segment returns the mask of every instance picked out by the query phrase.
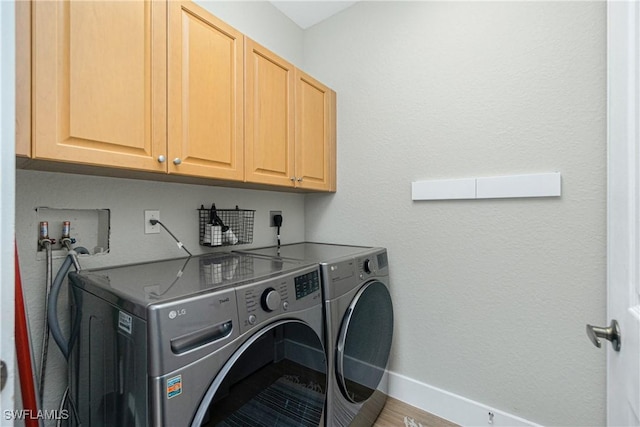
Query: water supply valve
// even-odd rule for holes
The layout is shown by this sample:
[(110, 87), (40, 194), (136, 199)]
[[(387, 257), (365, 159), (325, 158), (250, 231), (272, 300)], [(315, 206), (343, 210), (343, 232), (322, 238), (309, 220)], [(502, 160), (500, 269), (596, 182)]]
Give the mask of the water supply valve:
[(57, 240), (49, 238), (48, 231), (48, 221), (42, 221), (39, 225), (39, 237), (38, 244), (40, 250), (46, 249), (46, 245), (54, 245)]
[(70, 237), (70, 221), (63, 221), (62, 234), (61, 240), (60, 241), (61, 245), (65, 247), (69, 250), (73, 249), (72, 248), (71, 245), (76, 243), (76, 239)]

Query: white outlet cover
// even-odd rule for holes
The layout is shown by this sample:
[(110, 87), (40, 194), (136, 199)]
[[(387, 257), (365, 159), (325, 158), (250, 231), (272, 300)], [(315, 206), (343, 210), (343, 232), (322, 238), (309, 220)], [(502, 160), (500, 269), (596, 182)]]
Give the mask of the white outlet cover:
[(153, 225), (149, 222), (152, 219), (160, 220), (159, 210), (144, 210), (144, 220), (145, 234), (156, 234), (160, 233), (160, 224)]

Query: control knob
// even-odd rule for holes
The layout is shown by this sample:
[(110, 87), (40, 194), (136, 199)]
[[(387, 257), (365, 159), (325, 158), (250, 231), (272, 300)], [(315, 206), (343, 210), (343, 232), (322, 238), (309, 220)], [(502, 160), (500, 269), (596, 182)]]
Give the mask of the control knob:
[(364, 271), (368, 274), (372, 273), (374, 270), (374, 266), (373, 262), (369, 259), (366, 259), (363, 264)]
[(265, 290), (262, 295), (261, 300), (261, 304), (263, 309), (268, 312), (271, 312), (279, 308), (281, 301), (281, 297), (279, 293), (275, 289), (270, 287)]

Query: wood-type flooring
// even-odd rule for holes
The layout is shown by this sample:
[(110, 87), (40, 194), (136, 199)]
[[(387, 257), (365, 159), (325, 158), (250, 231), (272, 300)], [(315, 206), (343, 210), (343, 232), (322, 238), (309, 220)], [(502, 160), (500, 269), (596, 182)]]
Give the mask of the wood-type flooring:
[(426, 412), (412, 406), (408, 404), (393, 398), (388, 398), (384, 408), (378, 417), (373, 427), (457, 427), (458, 425)]

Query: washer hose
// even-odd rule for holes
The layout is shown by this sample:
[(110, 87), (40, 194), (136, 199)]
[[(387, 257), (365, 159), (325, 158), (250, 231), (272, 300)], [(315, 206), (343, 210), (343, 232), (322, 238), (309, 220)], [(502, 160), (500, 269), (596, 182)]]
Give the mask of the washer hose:
[[(44, 323), (42, 341), (42, 345), (39, 374), (39, 387), (38, 392), (41, 405), (44, 403), (44, 393), (46, 369), (48, 355), (49, 333), (49, 323), (45, 317)], [(53, 257), (51, 244), (52, 244), (51, 240), (47, 239), (42, 242), (46, 252), (46, 283), (45, 304), (44, 311), (46, 317), (48, 312), (48, 301), (52, 287), (53, 273)]]
[(69, 357), (69, 345), (63, 334), (59, 323), (57, 305), (62, 284), (71, 266), (75, 264), (74, 258), (76, 253), (89, 254), (89, 251), (83, 247), (76, 247), (74, 251), (70, 251), (54, 279), (48, 301), (48, 307), (47, 318), (52, 336), (66, 359)]

